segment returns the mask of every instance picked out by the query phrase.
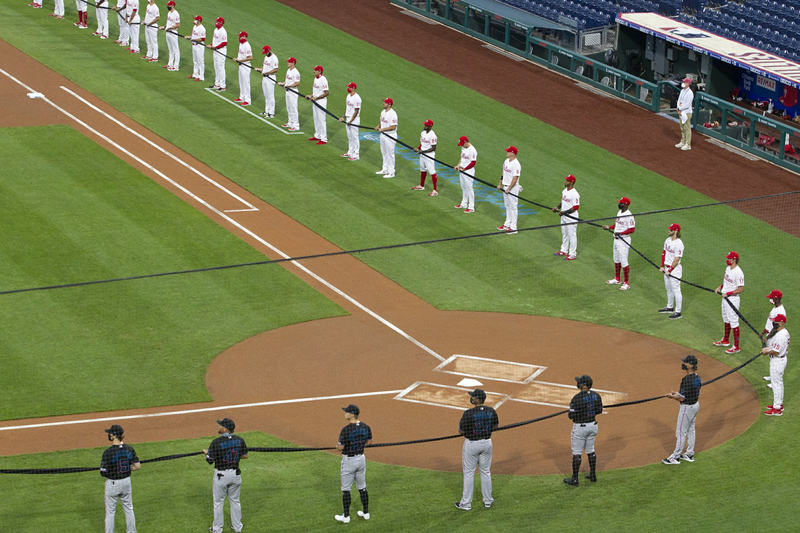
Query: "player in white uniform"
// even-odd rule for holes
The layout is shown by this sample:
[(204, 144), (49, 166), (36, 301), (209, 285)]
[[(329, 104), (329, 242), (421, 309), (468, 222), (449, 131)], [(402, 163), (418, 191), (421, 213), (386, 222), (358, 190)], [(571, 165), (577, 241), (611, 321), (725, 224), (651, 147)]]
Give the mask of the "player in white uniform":
[(324, 70), (322, 66), (318, 65), (314, 67), (315, 76), (312, 88), (312, 94), (306, 96), (306, 99), (314, 102), (318, 105), (312, 105), (312, 115), (315, 128), (315, 132), (313, 137), (308, 139), (310, 141), (317, 141), (316, 144), (323, 145), (327, 143), (327, 114), (325, 111), (327, 104), (327, 98), (329, 94), (328, 82), (326, 78), (323, 74)]
[(740, 303), (740, 299), (739, 295), (744, 291), (744, 275), (739, 265), (739, 253), (732, 251), (726, 256), (727, 264), (723, 282), (715, 291), (718, 294), (723, 294), (723, 299), (721, 304), (722, 316), (724, 324), (724, 336), (722, 340), (713, 342), (714, 346), (731, 346), (729, 341), (731, 330), (733, 333), (733, 347), (729, 348), (725, 353), (734, 354), (740, 352), (739, 341), (740, 330), (739, 327), (739, 317), (735, 310), (731, 308), (732, 304), (738, 311)]
[(158, 46), (158, 27), (157, 23), (160, 19), (160, 11), (154, 0), (148, 0), (144, 22), (145, 30), (145, 35), (147, 50), (146, 55), (141, 58), (151, 62), (157, 62), (159, 53)]
[(413, 150), (421, 155), (419, 159), (421, 177), (420, 180), (420, 185), (412, 187), (412, 190), (424, 190), (426, 175), (430, 172), (433, 185), (433, 190), (428, 196), (438, 196), (437, 183), (437, 177), (435, 167), (435, 151), (438, 140), (436, 135), (432, 128), (434, 124), (432, 120), (428, 119), (423, 122), (424, 127), (420, 137), (420, 145)]
[[(116, 8), (111, 8), (117, 13), (119, 26), (119, 32), (118, 39), (113, 42), (121, 46), (129, 46), (129, 27), (126, 21), (126, 7), (127, 3), (126, 0), (117, 0)], [(63, 6), (63, 0), (56, 0), (61, 2)]]
[(580, 195), (574, 187), (576, 179), (573, 175), (569, 175), (565, 178), (565, 188), (562, 192), (561, 201), (556, 207), (552, 208), (552, 212), (560, 214), (561, 218), (560, 220), (562, 233), (562, 244), (559, 252), (553, 254), (556, 256), (563, 256), (565, 260), (573, 260), (577, 259), (577, 226), (576, 221), (579, 217), (578, 213), (580, 200)]
[(238, 34), (238, 38), (240, 43), (237, 58), (233, 60), (239, 65), (238, 77), (239, 77), (240, 94), (238, 99), (233, 100), (243, 106), (247, 106), (251, 105), (251, 94), (250, 77), (252, 54), (251, 44), (247, 41), (248, 35), (247, 31), (243, 31)]
[(287, 61), (288, 69), (285, 75), (285, 81), (277, 83), (286, 89), (285, 99), (288, 117), (287, 123), (282, 125), (290, 131), (299, 131), (299, 121), (298, 102), (299, 96), (297, 92), (297, 88), (300, 83), (301, 76), (299, 71), (296, 67), (297, 60), (292, 56)]
[(784, 372), (787, 365), (787, 354), (790, 341), (790, 335), (785, 328), (786, 320), (786, 315), (779, 314), (772, 320), (772, 331), (767, 339), (767, 345), (763, 348), (761, 354), (770, 356), (770, 374), (773, 392), (773, 404), (767, 406), (768, 408), (764, 414), (770, 416), (781, 416), (783, 413), (784, 390), (783, 379)]
[(265, 55), (263, 63), (263, 68), (257, 68), (254, 70), (262, 74), (262, 89), (265, 100), (265, 112), (260, 114), (268, 118), (274, 118), (275, 112), (275, 100), (274, 93), (277, 73), (279, 66), (278, 58), (271, 50), (270, 45), (265, 45), (262, 49), (262, 55)]
[(98, 36), (102, 39), (107, 39), (109, 35), (108, 14), (108, 10), (109, 0), (96, 0), (96, 9), (97, 31), (91, 35)]
[(519, 182), (521, 171), (521, 166), (517, 158), (518, 150), (515, 146), (511, 146), (506, 149), (507, 157), (503, 165), (502, 176), (497, 188), (504, 191), (504, 200), (506, 211), (506, 218), (504, 223), (496, 229), (503, 231), (504, 230), (512, 234), (516, 234), (517, 230), (518, 204), (518, 200), (517, 195), (521, 192), (522, 188)]
[(138, 54), (140, 52), (139, 35), (140, 29), (139, 0), (127, 0), (126, 5), (126, 23), (128, 27), (129, 43), (130, 45), (129, 52)]
[(393, 101), (390, 97), (383, 100), (383, 109), (380, 116), (380, 124), (374, 129), (385, 134), (380, 135), (380, 144), (382, 156), (382, 169), (375, 173), (381, 175), (385, 178), (393, 178), (395, 175), (395, 148), (397, 136), (398, 118), (397, 114), (393, 109)]
[(188, 78), (197, 81), (204, 81), (204, 44), (206, 37), (206, 31), (202, 23), (202, 16), (196, 15), (194, 18), (194, 25), (191, 36), (184, 37), (192, 42), (193, 72)]
[[(779, 290), (773, 290), (766, 296), (774, 307), (770, 311), (769, 315), (764, 328), (761, 334), (759, 334), (759, 338), (762, 342), (762, 346), (766, 346), (765, 338), (772, 330), (774, 318), (780, 314), (787, 316), (784, 306), (782, 304), (782, 292)], [(771, 376), (764, 376), (764, 380), (771, 381)], [(772, 388), (772, 384), (768, 384), (768, 387)]]
[(58, 19), (64, 19), (64, 0), (55, 0), (54, 5), (54, 12), (50, 16), (54, 17)]
[[(618, 202), (618, 212), (616, 216), (615, 224), (603, 226), (603, 229), (614, 232), (613, 251), (613, 258), (615, 265), (615, 278), (606, 281), (607, 284), (622, 284), (619, 290), (627, 290), (630, 288), (629, 281), (629, 270), (628, 258), (631, 239), (630, 235), (635, 232), (635, 221), (634, 216), (630, 213), (629, 208), (631, 201), (626, 197), (622, 197)], [(624, 274), (624, 282), (621, 281), (620, 276), (621, 270)]]
[(679, 224), (675, 223), (668, 227), (669, 235), (665, 242), (662, 254), (662, 260), (660, 270), (664, 275), (665, 286), (668, 300), (666, 306), (658, 311), (660, 313), (671, 313), (669, 319), (680, 319), (682, 316), (682, 294), (681, 289), (682, 265), (681, 263), (684, 252), (684, 245), (681, 239), (681, 228)]
[(207, 48), (217, 51), (213, 53), (213, 62), (215, 73), (215, 81), (214, 85), (208, 88), (213, 88), (221, 92), (226, 90), (226, 79), (225, 62), (227, 51), (227, 32), (224, 27), (225, 19), (219, 16), (215, 21), (215, 29), (212, 36), (212, 44), (206, 46)]
[(466, 136), (460, 136), (458, 144), (461, 148), (461, 155), (459, 164), (454, 168), (459, 174), (460, 183), (462, 191), (462, 199), (460, 204), (453, 207), (459, 209), (464, 209), (464, 213), (473, 213), (475, 210), (475, 200), (473, 184), (475, 173), (474, 169), (477, 159), (477, 151)]
[(348, 151), (340, 156), (346, 157), (351, 161), (355, 161), (359, 159), (360, 155), (360, 143), (359, 136), (360, 114), (362, 102), (361, 97), (356, 93), (357, 83), (351, 82), (347, 87), (346, 108), (345, 115), (338, 120), (341, 122), (346, 122), (346, 127), (348, 139)]
[(178, 42), (178, 30), (180, 26), (180, 16), (176, 8), (176, 3), (172, 0), (167, 1), (168, 12), (166, 25), (159, 28), (165, 30), (166, 36), (165, 37), (168, 50), (168, 64), (164, 67), (171, 71), (178, 71), (180, 63), (180, 52)]
[[(73, 26), (76, 26), (80, 29), (84, 29), (88, 28), (88, 5), (87, 0), (76, 0), (76, 6), (78, 13), (79, 17), (79, 21), (73, 24)], [(37, 5), (41, 6), (41, 2)]]

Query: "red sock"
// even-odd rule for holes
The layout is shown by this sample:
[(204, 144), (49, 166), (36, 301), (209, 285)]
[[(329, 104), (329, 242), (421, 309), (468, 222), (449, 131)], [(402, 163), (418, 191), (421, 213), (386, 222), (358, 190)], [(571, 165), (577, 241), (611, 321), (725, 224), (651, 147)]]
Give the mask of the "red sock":
[(740, 327), (734, 327), (733, 330), (734, 346), (735, 348), (739, 348)]
[(731, 327), (729, 323), (725, 323), (724, 325), (725, 329), (723, 341), (728, 343), (730, 337)]
[(421, 177), (420, 186), (423, 187), (424, 187), (427, 174), (427, 172), (421, 172)]
[(627, 266), (623, 268), (624, 276), (624, 282), (627, 283), (628, 283), (629, 279), (629, 266)]
[(431, 175), (433, 184), (433, 190), (436, 191), (437, 189), (437, 176), (435, 173)]
[(82, 20), (83, 23), (86, 24), (88, 23), (87, 18), (88, 11), (86, 12), (81, 12)]
[(615, 278), (618, 282), (620, 280), (621, 264), (619, 263), (615, 263)]

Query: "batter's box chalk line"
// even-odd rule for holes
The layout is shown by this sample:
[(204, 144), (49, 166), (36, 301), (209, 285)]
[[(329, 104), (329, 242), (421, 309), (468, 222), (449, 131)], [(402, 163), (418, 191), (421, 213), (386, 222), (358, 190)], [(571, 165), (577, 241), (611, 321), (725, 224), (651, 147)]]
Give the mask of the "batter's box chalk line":
[(467, 377), (521, 384), (531, 383), (534, 379), (548, 368), (543, 366), (460, 354), (454, 354), (436, 367), (434, 371)]
[[(474, 389), (444, 385), (421, 381), (418, 381), (398, 394), (394, 399), (431, 406), (448, 408), (462, 411), (467, 408), (465, 396)], [(496, 409), (512, 398), (505, 394), (486, 391), (487, 399), (487, 404)], [(493, 398), (497, 400), (492, 402)]]

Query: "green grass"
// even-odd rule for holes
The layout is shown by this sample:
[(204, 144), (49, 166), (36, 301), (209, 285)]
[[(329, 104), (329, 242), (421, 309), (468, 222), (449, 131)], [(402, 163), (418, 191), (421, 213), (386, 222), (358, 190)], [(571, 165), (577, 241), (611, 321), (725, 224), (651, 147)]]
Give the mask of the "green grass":
[[(253, 267), (234, 271), (223, 271), (6, 295), (0, 308), (0, 345), (3, 356), (3, 371), (0, 375), (0, 419), (6, 419), (175, 404), (211, 400), (204, 381), (206, 369), (215, 356), (237, 342), (260, 332), (294, 323), (343, 314), (343, 310), (282, 268)], [(0, 129), (0, 210), (3, 214), (3, 246), (0, 250), (1, 291), (188, 269), (264, 259), (262, 255), (196, 210), (68, 126)]]

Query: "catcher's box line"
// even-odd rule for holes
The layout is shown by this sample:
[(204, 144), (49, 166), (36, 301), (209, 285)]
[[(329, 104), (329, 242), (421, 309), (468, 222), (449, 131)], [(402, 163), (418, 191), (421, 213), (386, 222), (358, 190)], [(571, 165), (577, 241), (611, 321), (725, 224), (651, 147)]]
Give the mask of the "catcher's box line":
[(235, 106), (240, 109), (284, 134), (289, 135), (305, 135), (304, 131), (288, 131), (274, 124), (253, 112), (223, 96), (214, 89), (210, 88), (205, 88), (205, 90), (218, 97), (230, 104)]

